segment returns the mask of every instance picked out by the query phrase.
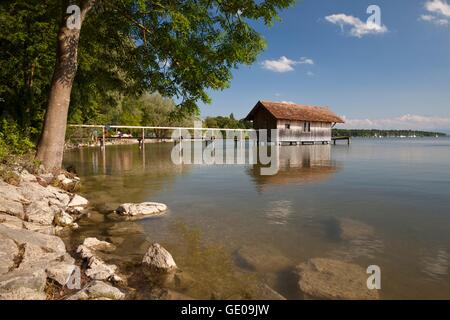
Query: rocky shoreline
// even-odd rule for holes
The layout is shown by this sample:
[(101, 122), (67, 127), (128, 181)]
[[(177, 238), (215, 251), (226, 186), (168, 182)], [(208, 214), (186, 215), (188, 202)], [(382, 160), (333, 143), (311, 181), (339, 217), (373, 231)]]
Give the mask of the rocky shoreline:
[[(113, 264), (107, 263), (109, 257), (117, 248), (115, 244), (97, 239), (97, 233), (77, 240), (69, 251), (63, 240), (79, 227), (77, 222), (84, 216), (89, 216), (94, 208), (89, 208), (89, 201), (76, 193), (80, 186), (80, 179), (73, 174), (64, 171), (49, 173), (40, 168), (38, 173), (32, 174), (22, 168), (15, 168), (13, 172), (14, 179), (7, 182), (0, 179), (0, 300), (53, 300), (57, 299), (78, 300), (104, 299), (109, 300), (134, 299), (137, 290), (129, 286), (130, 274)], [(273, 276), (287, 271), (295, 276), (298, 290), (305, 299), (379, 299), (378, 292), (366, 289), (367, 273), (360, 266), (331, 258), (315, 258), (298, 264), (283, 255), (274, 248), (253, 246), (243, 246), (236, 252), (238, 261), (245, 270)], [(192, 299), (183, 293), (195, 280), (187, 273), (180, 270), (169, 252), (158, 243), (149, 244), (142, 260), (136, 264), (134, 271), (154, 283), (163, 283), (161, 287), (150, 288), (155, 299)], [(112, 213), (117, 219), (125, 221), (164, 215), (167, 209), (166, 205), (154, 202), (124, 203)], [(339, 237), (346, 243), (371, 241), (374, 231), (369, 225), (349, 219), (341, 219), (338, 223)], [(261, 298), (268, 299), (286, 299), (262, 281), (257, 289)]]

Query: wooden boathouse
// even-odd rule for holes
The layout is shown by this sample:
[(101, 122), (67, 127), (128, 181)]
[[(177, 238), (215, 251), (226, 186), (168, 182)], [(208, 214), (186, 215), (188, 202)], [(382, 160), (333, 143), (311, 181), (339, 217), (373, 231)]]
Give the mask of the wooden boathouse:
[(312, 106), (281, 102), (259, 101), (250, 112), (245, 119), (253, 122), (253, 127), (255, 130), (264, 129), (268, 129), (268, 140), (272, 141), (270, 134), (270, 129), (278, 129), (278, 143), (303, 144), (314, 144), (318, 143), (327, 144), (332, 141), (332, 128), (338, 123), (344, 123), (344, 120), (338, 116), (327, 107)]

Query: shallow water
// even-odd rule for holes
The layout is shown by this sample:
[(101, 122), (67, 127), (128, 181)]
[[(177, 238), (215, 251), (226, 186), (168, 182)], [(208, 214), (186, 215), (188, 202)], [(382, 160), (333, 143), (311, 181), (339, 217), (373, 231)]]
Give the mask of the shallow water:
[[(279, 150), (280, 167), (277, 175), (261, 176), (258, 165), (176, 165), (170, 159), (173, 144), (147, 144), (142, 152), (137, 145), (107, 146), (104, 153), (98, 147), (67, 151), (64, 164), (74, 166), (84, 182), (81, 192), (87, 197), (100, 213), (82, 221), (80, 230), (73, 235), (73, 243), (86, 236), (97, 236), (120, 244), (112, 260), (126, 266), (128, 273), (133, 273), (134, 264), (139, 263), (149, 242), (159, 242), (171, 252), (180, 268), (195, 279), (181, 292), (195, 298), (259, 298), (258, 283), (265, 283), (286, 297), (292, 299), (301, 298), (292, 269), (298, 264), (316, 256), (353, 262), (366, 269), (370, 265), (380, 265), (382, 276), (381, 298), (386, 299), (409, 298), (450, 298), (450, 139), (354, 139), (351, 145), (323, 146), (285, 146)], [(131, 222), (119, 222), (106, 218), (105, 214), (124, 202), (141, 202), (146, 201), (164, 202), (169, 208), (167, 216)], [(278, 269), (265, 266), (263, 258), (255, 270), (244, 264), (235, 252), (244, 246), (255, 251), (279, 256), (288, 261), (287, 266)], [(342, 230), (346, 223), (361, 228), (344, 234)]]

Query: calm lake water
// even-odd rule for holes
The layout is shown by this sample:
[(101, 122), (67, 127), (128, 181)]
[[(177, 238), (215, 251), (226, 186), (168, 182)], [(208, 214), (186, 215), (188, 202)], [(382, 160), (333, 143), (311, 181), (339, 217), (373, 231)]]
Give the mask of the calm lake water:
[[(370, 265), (379, 265), (382, 273), (381, 298), (386, 299), (409, 298), (450, 298), (450, 139), (354, 139), (351, 145), (323, 146), (287, 146), (280, 149), (280, 167), (277, 175), (261, 177), (258, 165), (176, 165), (171, 160), (172, 143), (146, 144), (144, 152), (135, 145), (107, 146), (104, 153), (98, 147), (67, 151), (64, 164), (74, 166), (83, 181), (82, 193), (89, 199), (98, 212), (80, 222), (81, 228), (71, 237), (74, 245), (88, 235), (112, 241), (120, 246), (110, 261), (120, 264), (125, 273), (133, 274), (149, 243), (159, 242), (172, 253), (179, 267), (193, 279), (182, 293), (195, 298), (261, 298), (258, 285), (263, 282), (289, 299), (301, 299), (292, 270), (297, 264), (316, 257), (332, 258), (357, 264), (365, 269)], [(167, 216), (137, 221), (118, 221), (108, 213), (122, 202), (160, 201), (168, 205)], [(253, 268), (246, 266), (236, 252), (243, 247), (258, 260)], [(272, 262), (264, 254), (282, 258), (289, 266), (279, 271), (263, 264)], [(133, 284), (143, 291), (137, 298), (146, 298), (146, 282), (136, 279)], [(343, 232), (348, 225), (362, 229)]]

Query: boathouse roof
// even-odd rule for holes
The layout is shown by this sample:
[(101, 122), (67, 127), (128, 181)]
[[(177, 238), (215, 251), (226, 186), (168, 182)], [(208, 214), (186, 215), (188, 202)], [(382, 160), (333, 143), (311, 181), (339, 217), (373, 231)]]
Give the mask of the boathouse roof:
[(265, 109), (275, 118), (281, 120), (289, 120), (304, 121), (321, 122), (340, 123), (344, 123), (344, 120), (333, 112), (328, 107), (312, 106), (281, 102), (259, 101), (247, 116), (245, 120), (253, 120), (255, 113), (261, 108)]

